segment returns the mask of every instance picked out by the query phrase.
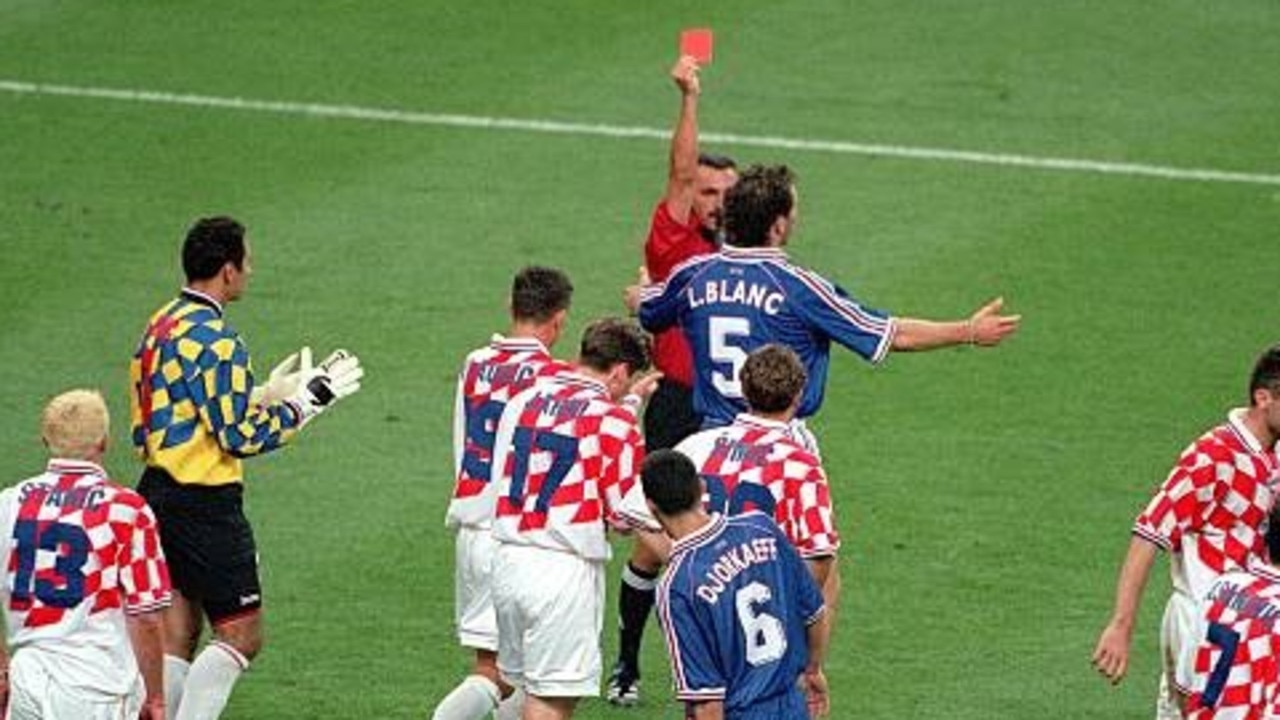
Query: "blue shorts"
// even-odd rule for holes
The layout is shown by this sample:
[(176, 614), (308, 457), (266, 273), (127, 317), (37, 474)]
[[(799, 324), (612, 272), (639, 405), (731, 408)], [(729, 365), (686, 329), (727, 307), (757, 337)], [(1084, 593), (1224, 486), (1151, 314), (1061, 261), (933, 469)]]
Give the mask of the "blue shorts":
[[(810, 716), (804, 696), (798, 688), (790, 692), (761, 700), (754, 700), (749, 706), (742, 708), (725, 707), (725, 720), (809, 720)], [(690, 704), (688, 711), (691, 718), (692, 708)]]

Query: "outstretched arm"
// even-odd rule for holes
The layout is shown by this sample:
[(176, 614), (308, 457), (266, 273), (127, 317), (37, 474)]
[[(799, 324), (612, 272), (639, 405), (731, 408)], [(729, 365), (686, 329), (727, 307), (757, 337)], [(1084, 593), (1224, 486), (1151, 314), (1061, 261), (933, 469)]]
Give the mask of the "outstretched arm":
[(697, 110), (700, 87), (697, 61), (689, 56), (682, 56), (671, 71), (671, 77), (681, 92), (680, 112), (672, 139), (667, 187), (664, 198), (669, 213), (675, 221), (682, 224), (688, 222), (692, 209), (698, 160), (698, 137)]
[(923, 351), (965, 344), (980, 346), (996, 346), (1018, 329), (1022, 315), (1002, 315), (1003, 298), (996, 298), (982, 307), (966, 320), (938, 321), (909, 318), (896, 318), (896, 329), (891, 348), (898, 351)]
[(1113, 683), (1119, 683), (1126, 673), (1134, 621), (1148, 577), (1158, 549), (1154, 543), (1135, 535), (1131, 541), (1117, 584), (1115, 605), (1111, 619), (1099, 638), (1092, 660), (1096, 669)]

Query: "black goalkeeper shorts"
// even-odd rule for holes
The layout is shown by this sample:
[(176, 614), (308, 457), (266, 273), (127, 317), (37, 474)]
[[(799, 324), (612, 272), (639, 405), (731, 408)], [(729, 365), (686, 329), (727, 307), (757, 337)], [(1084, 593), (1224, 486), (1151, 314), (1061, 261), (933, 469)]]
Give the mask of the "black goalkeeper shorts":
[(679, 383), (664, 378), (659, 380), (657, 388), (650, 399), (644, 416), (644, 430), (646, 451), (672, 448), (680, 442), (701, 429), (701, 419), (693, 410), (693, 393), (691, 389)]
[(243, 486), (239, 483), (217, 486), (207, 486), (178, 483), (164, 470), (148, 467), (139, 482), (137, 490), (147, 501), (157, 517), (160, 538), (173, 585), (184, 596), (202, 607), (210, 623), (216, 625), (257, 611), (262, 606), (256, 546), (252, 530), (243, 512), (242, 499)]

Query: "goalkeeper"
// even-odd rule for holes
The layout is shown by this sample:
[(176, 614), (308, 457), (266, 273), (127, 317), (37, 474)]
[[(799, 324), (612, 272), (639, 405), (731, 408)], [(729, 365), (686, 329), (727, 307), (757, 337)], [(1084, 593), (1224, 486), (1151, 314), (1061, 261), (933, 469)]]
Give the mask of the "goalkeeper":
[[(307, 348), (276, 367), (265, 387), (256, 387), (245, 343), (224, 319), (224, 304), (241, 298), (251, 274), (251, 255), (243, 226), (229, 217), (201, 218), (188, 232), (181, 253), (188, 285), (151, 317), (130, 365), (132, 442), (147, 466), (137, 488), (155, 512), (174, 587), (173, 605), (165, 610), (164, 686), (170, 719), (218, 718), (239, 675), (262, 648), (261, 592), (253, 533), (242, 509), (242, 458), (277, 450), (311, 419), (358, 389), (363, 372), (357, 357), (340, 350), (314, 368)], [(212, 628), (213, 640), (195, 657), (205, 617)]]

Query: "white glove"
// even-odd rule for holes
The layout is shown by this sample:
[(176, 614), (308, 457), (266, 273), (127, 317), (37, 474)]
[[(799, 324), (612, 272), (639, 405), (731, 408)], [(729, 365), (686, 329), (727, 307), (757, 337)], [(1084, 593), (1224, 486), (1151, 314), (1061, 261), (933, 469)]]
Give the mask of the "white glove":
[(296, 394), (303, 374), (313, 370), (312, 351), (309, 346), (305, 346), (299, 351), (291, 354), (273, 368), (266, 383), (256, 386), (251, 394), (251, 403), (261, 406), (272, 405)]
[(360, 389), (360, 380), (364, 375), (358, 357), (342, 349), (335, 351), (318, 366), (300, 374), (298, 385), (294, 394), (287, 401), (297, 409), (304, 424), (339, 400), (355, 393)]

